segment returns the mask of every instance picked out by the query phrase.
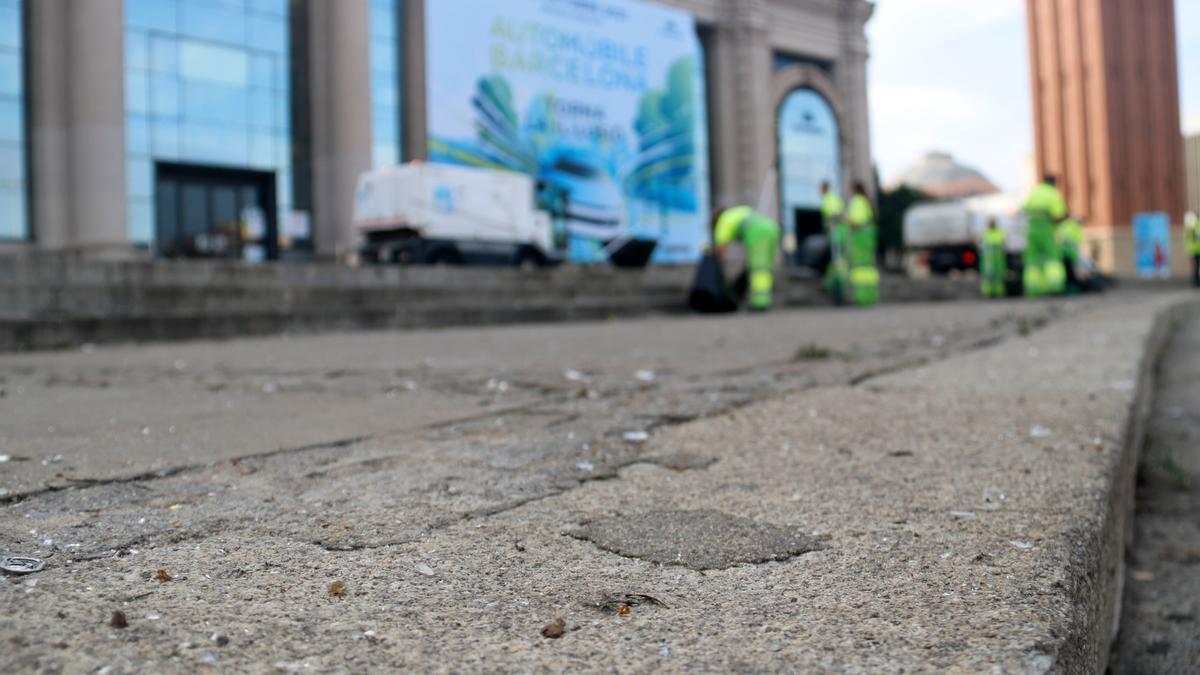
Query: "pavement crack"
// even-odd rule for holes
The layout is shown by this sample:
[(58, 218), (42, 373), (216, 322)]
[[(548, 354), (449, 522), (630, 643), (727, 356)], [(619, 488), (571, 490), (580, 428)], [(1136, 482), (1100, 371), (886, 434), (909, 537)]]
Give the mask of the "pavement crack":
[[(936, 359), (928, 357), (919, 357), (914, 359), (886, 365), (876, 368), (866, 370), (848, 378), (846, 384), (851, 387), (857, 387), (876, 378), (894, 374), (921, 367), (943, 359)], [(949, 354), (944, 358), (949, 358)]]
[(19, 504), (30, 499), (54, 493), (75, 490), (143, 482), (168, 478), (182, 474), (194, 468), (190, 466), (177, 467), (106, 479), (81, 479), (67, 478), (70, 484), (56, 485), (47, 485), (40, 489), (17, 493), (0, 497), (0, 506), (7, 506)]
[[(60, 492), (158, 480), (174, 477), (212, 467), (213, 461), (200, 464), (183, 465), (146, 472), (102, 479), (66, 479), (71, 484), (49, 485), (37, 489), (0, 496), (0, 506), (11, 506), (46, 495)], [(264, 460), (286, 455), (348, 447), (375, 438), (383, 437), (403, 430), (398, 429), (378, 433), (353, 436), (233, 457), (222, 461), (238, 463), (245, 461)], [(548, 401), (537, 401), (499, 410), (417, 426), (412, 431), (425, 431), (446, 428), (509, 414), (521, 414), (545, 405)]]
[(376, 542), (362, 542), (338, 544), (319, 541), (311, 541), (305, 542), (331, 552), (348, 552), (367, 551), (411, 544), (419, 542), (419, 539), (398, 539)]

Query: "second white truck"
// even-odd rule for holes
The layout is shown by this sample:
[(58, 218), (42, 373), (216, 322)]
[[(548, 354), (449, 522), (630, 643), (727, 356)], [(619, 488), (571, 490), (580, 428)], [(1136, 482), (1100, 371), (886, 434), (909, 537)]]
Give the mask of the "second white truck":
[(984, 231), (993, 220), (1006, 234), (1006, 248), (1009, 254), (1009, 269), (1019, 269), (1021, 256), (1026, 244), (1027, 222), (1017, 198), (1004, 194), (995, 194), (956, 200), (917, 203), (906, 212), (903, 225), (905, 249), (909, 255), (916, 258), (919, 265), (927, 266), (931, 274), (943, 275), (955, 270), (963, 271), (978, 268), (979, 253)]

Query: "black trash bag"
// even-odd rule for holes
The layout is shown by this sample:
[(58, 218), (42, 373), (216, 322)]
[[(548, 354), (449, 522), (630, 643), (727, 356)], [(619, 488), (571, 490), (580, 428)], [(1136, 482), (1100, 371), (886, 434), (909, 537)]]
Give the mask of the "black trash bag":
[(735, 312), (738, 307), (738, 299), (726, 284), (719, 260), (713, 253), (707, 253), (700, 261), (689, 297), (689, 305), (692, 310), (702, 313), (714, 314)]
[(642, 269), (648, 266), (659, 242), (652, 240), (633, 238), (628, 238), (610, 242), (606, 246), (610, 263), (615, 267), (626, 269)]

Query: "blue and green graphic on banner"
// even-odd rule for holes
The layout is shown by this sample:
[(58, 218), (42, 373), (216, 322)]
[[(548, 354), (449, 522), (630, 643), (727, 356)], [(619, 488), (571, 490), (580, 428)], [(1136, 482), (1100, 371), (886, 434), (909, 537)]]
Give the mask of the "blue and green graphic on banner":
[(696, 260), (708, 238), (709, 202), (703, 54), (691, 15), (678, 10), (633, 0), (439, 0), (426, 4), (428, 130), (431, 161), (521, 172), (537, 178), (540, 204), (567, 224), (570, 259), (582, 262), (604, 262), (614, 242), (635, 239), (655, 242), (654, 262), (684, 263)]

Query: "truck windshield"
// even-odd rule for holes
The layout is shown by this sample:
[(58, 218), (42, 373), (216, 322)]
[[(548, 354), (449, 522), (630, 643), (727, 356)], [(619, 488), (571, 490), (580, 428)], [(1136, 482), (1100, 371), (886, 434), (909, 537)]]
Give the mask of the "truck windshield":
[(593, 178), (597, 176), (598, 172), (595, 167), (583, 163), (569, 158), (558, 158), (554, 164), (554, 168), (558, 171), (571, 175), (584, 178)]

